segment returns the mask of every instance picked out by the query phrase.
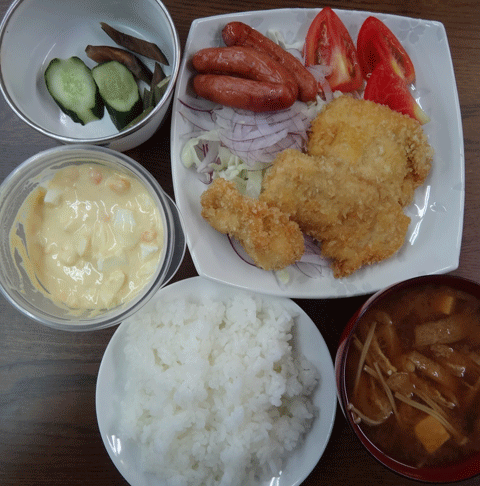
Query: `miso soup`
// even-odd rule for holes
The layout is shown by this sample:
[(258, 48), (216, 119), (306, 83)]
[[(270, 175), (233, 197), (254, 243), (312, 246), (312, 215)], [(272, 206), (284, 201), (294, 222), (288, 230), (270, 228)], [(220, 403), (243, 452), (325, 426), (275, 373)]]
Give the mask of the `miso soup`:
[(363, 315), (350, 345), (346, 368), (348, 411), (370, 441), (391, 458), (413, 467), (445, 466), (462, 460), (480, 450), (480, 300), (467, 293), (448, 287), (423, 284), (421, 286), (388, 296), (377, 306), (369, 309)]

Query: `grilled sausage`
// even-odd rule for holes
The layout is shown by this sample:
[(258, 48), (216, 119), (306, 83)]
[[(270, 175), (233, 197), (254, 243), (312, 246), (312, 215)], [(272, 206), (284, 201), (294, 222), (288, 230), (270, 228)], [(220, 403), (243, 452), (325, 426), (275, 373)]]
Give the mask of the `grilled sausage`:
[(274, 111), (288, 108), (296, 101), (296, 95), (285, 84), (268, 82), (242, 78), (228, 75), (212, 74), (197, 74), (193, 80), (193, 86), (196, 93), (200, 96), (214, 102), (233, 107), (258, 112)]
[(244, 46), (251, 47), (267, 54), (292, 73), (299, 87), (299, 99), (305, 102), (315, 100), (318, 90), (318, 84), (315, 78), (309, 70), (294, 56), (256, 30), (241, 22), (231, 22), (226, 25), (222, 31), (222, 36), (224, 41), (227, 46)]
[(298, 90), (298, 86), (292, 74), (268, 55), (251, 47), (235, 46), (233, 47), (218, 47), (206, 48), (199, 51), (194, 55), (192, 60), (193, 66), (199, 73), (210, 73), (231, 75), (263, 82), (278, 84), (284, 84), (297, 98)]
[(193, 66), (200, 74), (194, 77), (193, 86), (195, 91), (199, 96), (224, 105), (260, 112), (284, 109), (290, 107), (298, 97), (298, 86), (292, 74), (268, 55), (251, 47), (237, 46), (230, 47), (215, 47), (202, 49), (195, 54), (192, 59)]

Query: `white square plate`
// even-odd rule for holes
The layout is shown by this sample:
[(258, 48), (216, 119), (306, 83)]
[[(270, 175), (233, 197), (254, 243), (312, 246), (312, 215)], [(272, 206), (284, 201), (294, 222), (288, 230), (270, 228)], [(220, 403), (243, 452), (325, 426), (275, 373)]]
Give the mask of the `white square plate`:
[[(184, 219), (188, 246), (197, 271), (201, 276), (241, 288), (273, 295), (295, 298), (335, 298), (372, 293), (395, 282), (426, 274), (445, 273), (458, 268), (463, 223), (464, 191), (464, 151), (462, 125), (456, 84), (447, 36), (443, 23), (383, 14), (374, 14), (393, 31), (411, 57), (416, 70), (415, 97), (432, 120), (423, 127), (435, 153), (431, 172), (424, 186), (417, 189), (413, 203), (405, 211), (411, 220), (404, 246), (395, 256), (383, 262), (368, 266), (343, 279), (335, 279), (327, 266), (315, 277), (308, 277), (294, 266), (290, 267), (291, 280), (286, 286), (280, 286), (274, 274), (257, 268), (239, 258), (226, 236), (217, 232), (201, 217), (200, 195), (207, 187), (198, 179), (193, 169), (186, 169), (180, 158), (182, 148), (193, 127), (179, 114), (180, 100), (187, 102), (192, 93), (188, 91), (188, 84), (193, 74), (190, 62), (192, 55), (201, 48), (222, 45), (221, 30), (229, 22), (234, 20), (246, 23), (265, 34), (270, 28), (281, 32), (289, 43), (303, 40), (311, 22), (319, 9), (279, 9), (217, 16), (194, 20), (186, 44), (173, 106), (171, 141), (172, 172), (176, 201)], [(336, 10), (355, 42), (360, 26), (371, 13), (358, 11)]]

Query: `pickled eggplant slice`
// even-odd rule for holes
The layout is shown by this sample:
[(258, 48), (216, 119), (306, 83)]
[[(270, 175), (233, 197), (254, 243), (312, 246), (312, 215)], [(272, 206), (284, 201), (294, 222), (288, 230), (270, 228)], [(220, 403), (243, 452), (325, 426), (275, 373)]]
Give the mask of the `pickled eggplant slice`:
[(167, 58), (156, 44), (121, 32), (104, 22), (100, 22), (102, 28), (111, 39), (118, 45), (124, 48), (159, 62), (165, 65), (169, 65)]
[(110, 61), (117, 61), (127, 67), (137, 79), (141, 80), (150, 85), (153, 79), (153, 75), (150, 69), (137, 57), (132, 53), (120, 48), (102, 45), (98, 46), (88, 45), (85, 50), (86, 53), (89, 58), (98, 63), (102, 63)]
[(104, 104), (100, 95), (99, 90), (92, 76), (91, 71), (80, 58), (74, 56), (67, 59), (63, 59), (55, 58), (51, 60), (44, 74), (45, 83), (50, 94), (62, 111), (70, 117), (75, 122), (84, 125), (92, 121), (98, 120), (102, 118), (104, 114)]
[(155, 65), (153, 74), (151, 82), (151, 86), (152, 88), (160, 83), (166, 76), (160, 64), (156, 62)]

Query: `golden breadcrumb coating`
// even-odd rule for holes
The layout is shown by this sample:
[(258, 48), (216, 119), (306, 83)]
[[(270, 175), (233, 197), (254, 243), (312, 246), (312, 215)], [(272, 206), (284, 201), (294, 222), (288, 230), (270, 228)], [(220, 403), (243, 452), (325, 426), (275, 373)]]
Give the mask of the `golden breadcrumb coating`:
[(327, 104), (312, 124), (308, 145), (308, 155), (289, 149), (278, 156), (264, 178), (260, 199), (268, 204), (279, 208), (297, 222), (302, 230), (320, 242), (322, 254), (332, 260), (332, 267), (335, 277), (345, 277), (367, 264), (381, 261), (395, 254), (403, 245), (410, 221), (402, 209), (412, 201), (415, 189), (423, 184), (430, 171), (433, 155), (433, 151), (420, 125), (416, 120), (375, 103), (344, 95)]
[(203, 218), (210, 223), (212, 227), (223, 234), (227, 234), (237, 239), (257, 266), (266, 270), (280, 270), (298, 261), (304, 253), (304, 237), (297, 223), (292, 221), (276, 207), (268, 207), (266, 203), (257, 200), (243, 195), (238, 191), (233, 182), (218, 177), (201, 196), (202, 214)]
[(397, 198), (402, 206), (406, 206), (412, 201), (415, 189), (423, 184), (430, 170), (434, 151), (429, 144), (420, 124), (412, 118), (392, 110), (388, 107), (373, 102), (344, 95), (327, 104), (312, 124), (308, 147), (308, 154), (324, 156), (332, 155), (348, 161), (368, 180), (376, 180), (381, 193), (389, 198)]
[(366, 180), (364, 176), (353, 169), (350, 163), (340, 158), (310, 156), (295, 150), (290, 149), (281, 153), (276, 159), (273, 166), (268, 170), (263, 182), (263, 189), (260, 199), (272, 207), (277, 207), (299, 225), (302, 231), (321, 242), (321, 249), (324, 256), (333, 259), (332, 267), (336, 278), (349, 275), (364, 265), (380, 261), (393, 255), (403, 244), (410, 220), (404, 213), (398, 201), (382, 198), (376, 181)]

